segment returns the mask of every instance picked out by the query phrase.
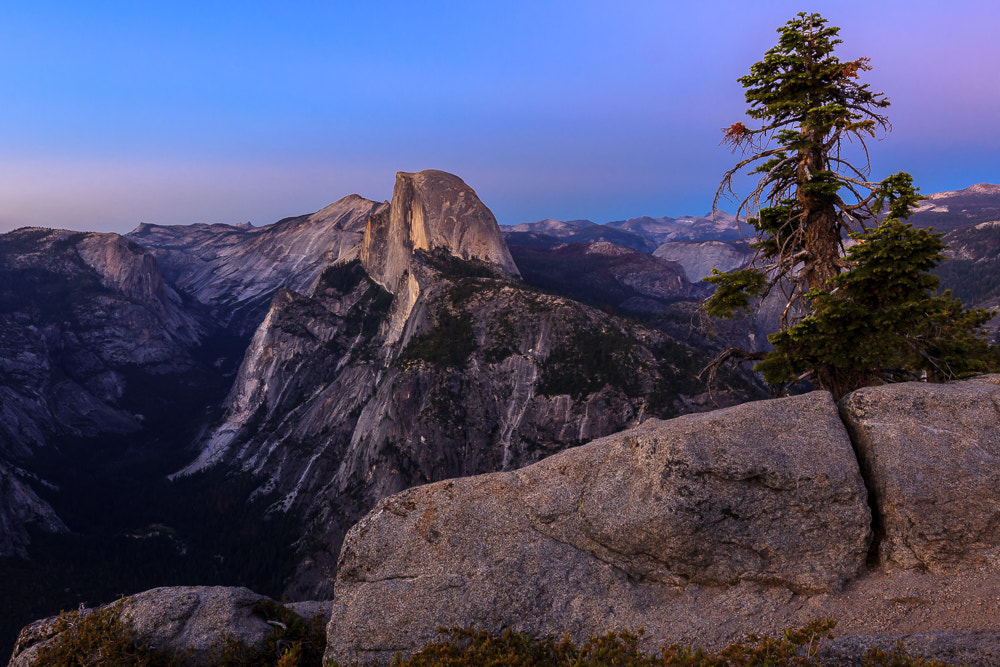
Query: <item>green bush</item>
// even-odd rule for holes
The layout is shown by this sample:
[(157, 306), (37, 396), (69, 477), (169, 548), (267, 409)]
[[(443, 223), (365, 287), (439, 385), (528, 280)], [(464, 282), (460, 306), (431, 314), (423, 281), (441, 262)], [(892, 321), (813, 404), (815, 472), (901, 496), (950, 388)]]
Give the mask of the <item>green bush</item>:
[(243, 643), (231, 641), (225, 646), (218, 662), (219, 667), (308, 667), (320, 665), (326, 644), (325, 618), (318, 615), (308, 621), (284, 606), (272, 600), (267, 600), (255, 607), (255, 611), (276, 627), (258, 647), (249, 647)]

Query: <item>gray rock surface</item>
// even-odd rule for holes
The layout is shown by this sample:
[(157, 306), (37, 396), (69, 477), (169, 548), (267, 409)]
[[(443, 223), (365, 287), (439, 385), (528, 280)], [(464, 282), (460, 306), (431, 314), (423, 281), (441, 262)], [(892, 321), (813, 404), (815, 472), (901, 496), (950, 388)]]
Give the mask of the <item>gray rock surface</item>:
[(673, 241), (660, 245), (652, 254), (657, 257), (676, 262), (683, 266), (687, 279), (693, 283), (701, 281), (705, 277), (711, 275), (712, 269), (718, 269), (721, 273), (744, 267), (749, 263), (754, 253), (745, 243), (714, 241), (697, 242)]
[(752, 403), (704, 414), (657, 421), (555, 455), (519, 471), (452, 480), (412, 489), (384, 500), (349, 532), (341, 553), (333, 613), (328, 632), (328, 655), (338, 658), (384, 658), (398, 650), (409, 651), (433, 638), (439, 626), (471, 625), (497, 631), (506, 626), (539, 634), (570, 632), (577, 640), (612, 629), (644, 627), (651, 638), (667, 638), (669, 620), (659, 613), (666, 601), (689, 587), (754, 586), (803, 593), (837, 590), (865, 564), (870, 522), (865, 491), (849, 441), (829, 394), (817, 392), (804, 396)]
[(37, 483), (42, 483), (37, 477), (19, 468), (9, 465), (0, 458), (0, 555), (6, 556), (17, 555), (26, 558), (29, 541), (28, 527), (33, 527), (49, 533), (66, 533), (68, 529), (49, 504), (40, 498), (24, 479), (26, 477)]
[[(229, 639), (256, 646), (274, 629), (263, 617), (254, 613), (255, 606), (268, 599), (245, 588), (211, 587), (194, 586), (157, 588), (127, 598), (120, 608), (119, 615), (138, 633), (145, 636), (151, 647), (163, 649), (167, 648), (185, 652), (184, 665), (210, 665)], [(40, 648), (55, 636), (53, 627), (56, 619), (50, 618), (35, 622), (22, 630), (9, 663), (10, 667), (28, 667)]]
[(263, 227), (250, 227), (219, 224), (204, 224), (168, 226), (143, 223), (126, 237), (149, 249), (163, 266), (165, 277), (181, 292), (208, 307), (218, 323), (242, 331), (252, 332), (259, 323), (275, 290), (281, 288), (304, 292), (328, 265), (356, 250), (370, 216), (385, 208), (386, 204), (372, 201), (356, 195), (350, 195), (312, 214), (288, 218)]
[(855, 442), (865, 478), (873, 494), (877, 522), (885, 533), (878, 551), (884, 568), (914, 568), (944, 570), (966, 564), (1000, 567), (1000, 376), (994, 375), (950, 384), (906, 383), (859, 389), (841, 401), (841, 412)]

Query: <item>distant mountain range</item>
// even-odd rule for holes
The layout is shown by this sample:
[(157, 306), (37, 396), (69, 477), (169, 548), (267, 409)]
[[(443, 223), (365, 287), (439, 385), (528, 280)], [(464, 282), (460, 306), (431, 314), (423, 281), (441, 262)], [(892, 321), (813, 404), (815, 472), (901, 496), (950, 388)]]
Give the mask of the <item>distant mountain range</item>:
[[(499, 226), (506, 237), (513, 238), (526, 245), (525, 240), (534, 238), (538, 244), (552, 243), (541, 238), (550, 237), (566, 243), (595, 241), (600, 240), (614, 242), (641, 250), (672, 241), (698, 242), (711, 240), (722, 241), (744, 240), (753, 234), (754, 230), (733, 215), (720, 210), (703, 216), (661, 217), (645, 216), (600, 224), (589, 220), (558, 221), (553, 219)], [(928, 194), (911, 215), (910, 220), (916, 227), (934, 227), (937, 231), (948, 232), (968, 225), (1000, 219), (1000, 185), (980, 183), (961, 190)]]
[[(500, 225), (504, 235), (513, 242), (523, 245), (531, 245), (531, 239), (537, 239), (536, 244), (543, 245), (550, 242), (545, 237), (557, 239), (565, 243), (581, 243), (605, 241), (647, 252), (651, 252), (662, 243), (673, 241), (732, 241), (741, 239), (740, 225), (736, 217), (719, 210), (715, 215), (653, 218), (647, 216), (599, 224), (586, 220), (560, 221), (549, 219), (536, 222), (513, 225)], [(749, 228), (744, 226), (744, 234)]]

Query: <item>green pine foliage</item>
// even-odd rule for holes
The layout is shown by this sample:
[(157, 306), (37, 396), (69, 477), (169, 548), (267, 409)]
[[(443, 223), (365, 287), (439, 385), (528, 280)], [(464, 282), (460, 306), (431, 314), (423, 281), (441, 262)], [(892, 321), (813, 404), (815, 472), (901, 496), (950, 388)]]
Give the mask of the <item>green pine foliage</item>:
[[(755, 188), (740, 204), (738, 214), (748, 213), (748, 222), (757, 230), (757, 256), (753, 267), (707, 279), (721, 288), (707, 304), (709, 313), (732, 313), (783, 280), (791, 285), (789, 300), (796, 307), (810, 288), (819, 288), (838, 272), (838, 258), (843, 230), (858, 230), (878, 213), (871, 208), (879, 184), (867, 182), (868, 163), (856, 165), (846, 160), (845, 142), (865, 147), (865, 141), (888, 127), (888, 120), (879, 112), (890, 104), (886, 98), (859, 81), (860, 73), (871, 69), (867, 57), (844, 62), (834, 55), (839, 28), (830, 26), (820, 14), (800, 13), (779, 30), (779, 42), (738, 81), (744, 88), (748, 117), (761, 122), (757, 128), (738, 122), (725, 129), (724, 142), (743, 152), (744, 157), (725, 174), (715, 201), (732, 190), (733, 177), (744, 169), (759, 177)], [(749, 271), (758, 275), (750, 281)]]
[(848, 248), (844, 263), (849, 268), (829, 281), (828, 290), (813, 289), (808, 295), (811, 314), (789, 329), (769, 336), (775, 351), (755, 366), (771, 385), (810, 378), (839, 397), (859, 387), (888, 382), (919, 380), (942, 382), (992, 370), (1000, 363), (997, 349), (985, 342), (981, 328), (994, 314), (986, 309), (967, 310), (948, 292), (938, 295), (939, 279), (930, 272), (943, 258), (941, 234), (915, 228), (901, 219), (918, 196), (906, 178), (896, 180), (892, 187), (903, 194), (891, 198), (888, 216), (876, 229), (850, 235), (857, 243)]

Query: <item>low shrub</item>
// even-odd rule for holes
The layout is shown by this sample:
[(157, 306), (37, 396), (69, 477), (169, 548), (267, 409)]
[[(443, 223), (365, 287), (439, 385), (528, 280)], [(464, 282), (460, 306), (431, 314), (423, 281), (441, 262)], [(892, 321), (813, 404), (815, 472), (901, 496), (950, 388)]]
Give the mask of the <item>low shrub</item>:
[[(59, 634), (40, 648), (30, 667), (177, 667), (187, 664), (185, 652), (151, 647), (148, 636), (137, 633), (122, 617), (122, 606), (126, 599), (122, 598), (113, 604), (97, 610), (66, 612), (61, 613), (52, 629)], [(277, 602), (266, 600), (253, 610), (275, 627), (257, 647), (230, 640), (210, 663), (219, 667), (320, 667), (326, 644), (325, 619), (319, 615), (307, 620)]]
[[(647, 655), (637, 648), (643, 632), (611, 632), (599, 637), (591, 637), (579, 648), (567, 636), (557, 640), (551, 636), (537, 638), (508, 629), (499, 634), (468, 628), (441, 629), (442, 639), (429, 643), (410, 657), (395, 656), (389, 667), (822, 667), (821, 642), (831, 638), (835, 620), (816, 620), (797, 630), (786, 630), (778, 637), (750, 635), (746, 642), (734, 644), (718, 651), (675, 645), (663, 647), (657, 655)], [(123, 599), (101, 610), (60, 614), (54, 630), (61, 633), (40, 650), (31, 667), (176, 667), (184, 664), (184, 653), (150, 647), (147, 638), (136, 633), (120, 618)], [(212, 664), (227, 667), (347, 667), (335, 661), (321, 662), (326, 643), (325, 620), (319, 615), (307, 621), (277, 602), (265, 601), (256, 610), (276, 628), (257, 648), (230, 641)], [(862, 667), (949, 667), (944, 663), (909, 654), (901, 642), (891, 652), (873, 648), (863, 658)]]
[(173, 651), (151, 648), (146, 637), (135, 632), (121, 617), (121, 607), (126, 602), (124, 598), (102, 609), (61, 613), (55, 623), (53, 630), (58, 633), (52, 640), (42, 646), (31, 663), (32, 667), (87, 667), (91, 666), (112, 667), (172, 667), (180, 664), (180, 657)]
[(283, 605), (272, 600), (266, 600), (255, 608), (255, 612), (276, 627), (258, 647), (250, 647), (240, 642), (231, 641), (225, 646), (217, 663), (221, 667), (311, 667), (320, 665), (326, 644), (326, 619), (318, 615), (306, 620)]
[[(657, 655), (646, 655), (637, 648), (643, 632), (612, 632), (599, 637), (590, 637), (580, 648), (566, 637), (558, 640), (550, 636), (538, 639), (509, 629), (499, 634), (468, 628), (440, 629), (440, 633), (447, 637), (430, 643), (408, 658), (396, 655), (389, 667), (822, 667), (821, 644), (832, 636), (835, 620), (816, 620), (797, 630), (786, 630), (778, 637), (750, 635), (747, 640), (716, 651), (677, 645), (663, 647)], [(890, 654), (874, 648), (864, 657), (862, 667), (948, 667), (942, 663), (909, 655), (900, 643)], [(335, 661), (329, 661), (326, 667), (347, 667)]]

